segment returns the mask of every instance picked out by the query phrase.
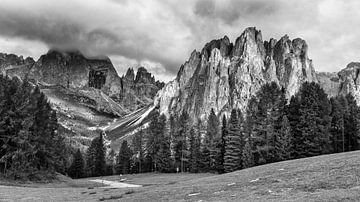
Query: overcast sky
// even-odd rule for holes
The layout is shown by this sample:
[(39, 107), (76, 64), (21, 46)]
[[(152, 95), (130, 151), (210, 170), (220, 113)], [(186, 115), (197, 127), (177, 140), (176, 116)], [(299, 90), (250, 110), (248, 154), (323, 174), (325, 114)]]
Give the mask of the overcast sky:
[(205, 43), (213, 39), (221, 38), (225, 35), (229, 36), (230, 40), (234, 41), (246, 27), (254, 26), (261, 30), (263, 35), (263, 40), (267, 40), (272, 37), (277, 39), (286, 34), (293, 38), (301, 37), (307, 41), (309, 48), (309, 57), (313, 59), (314, 66), (317, 71), (338, 71), (346, 66), (350, 61), (360, 61), (360, 1), (356, 0), (220, 0), (83, 0), (0, 0), (0, 52), (13, 53), (25, 56), (32, 56), (36, 60), (50, 48), (78, 49), (88, 55), (106, 55), (110, 57), (119, 74), (122, 75), (128, 67), (145, 66), (160, 79), (167, 81), (174, 77), (181, 64), (185, 62), (194, 49), (201, 50)]

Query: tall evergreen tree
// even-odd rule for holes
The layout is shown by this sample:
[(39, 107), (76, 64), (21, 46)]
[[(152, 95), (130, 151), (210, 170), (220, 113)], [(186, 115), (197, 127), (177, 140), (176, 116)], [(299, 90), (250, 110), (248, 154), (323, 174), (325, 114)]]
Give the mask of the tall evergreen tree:
[[(158, 168), (160, 172), (171, 172), (172, 170), (171, 148), (171, 143), (170, 134), (166, 132), (165, 127), (164, 127), (160, 137), (161, 144), (160, 142), (160, 148), (157, 155), (158, 159), (157, 161), (158, 163)], [(166, 126), (167, 122), (166, 116), (163, 113), (159, 118), (159, 124)]]
[(130, 147), (129, 146), (127, 141), (125, 140), (123, 141), (116, 159), (116, 170), (118, 174), (129, 174), (130, 172), (131, 166), (131, 162), (132, 152)]
[(208, 117), (207, 126), (207, 131), (206, 135), (204, 139), (204, 144), (203, 146), (205, 150), (209, 150), (209, 153), (204, 153), (204, 155), (210, 155), (202, 157), (205, 159), (209, 159), (209, 161), (204, 163), (210, 163), (207, 165), (203, 165), (210, 168), (211, 168), (212, 171), (217, 171), (218, 169), (218, 163), (220, 162), (217, 162), (219, 156), (221, 152), (220, 150), (221, 138), (218, 134), (219, 134), (219, 121), (213, 109), (212, 108)]
[(339, 97), (334, 97), (330, 99), (331, 107), (331, 114), (330, 112), (331, 120), (330, 136), (331, 142), (332, 152), (336, 153), (339, 152), (345, 151), (345, 133), (344, 122), (346, 117), (348, 117), (347, 108), (347, 100), (342, 96), (337, 96)]
[(188, 166), (188, 159), (190, 152), (189, 154), (188, 148), (187, 139), (189, 135), (189, 116), (186, 111), (183, 111), (180, 117), (179, 117), (177, 130), (173, 140), (174, 140), (174, 149), (175, 167), (180, 169), (179, 170), (182, 172), (186, 171), (186, 169)]
[(256, 148), (256, 155), (255, 157), (257, 164), (272, 162), (276, 161), (277, 153), (275, 148), (277, 140), (277, 132), (280, 128), (281, 118), (285, 111), (285, 106), (286, 102), (284, 90), (280, 89), (278, 85), (274, 82), (268, 83), (262, 86), (258, 92), (257, 91), (256, 97), (249, 102), (249, 108), (251, 115), (248, 115), (249, 120), (247, 122), (251, 121), (251, 130), (254, 147)]
[(219, 140), (217, 145), (217, 149), (219, 152), (215, 161), (217, 162), (216, 166), (217, 170), (219, 173), (223, 173), (224, 171), (224, 160), (226, 149), (225, 147), (226, 143), (226, 138), (228, 134), (228, 132), (226, 116), (224, 114), (222, 121), (221, 136)]
[(281, 127), (277, 132), (276, 137), (277, 135), (277, 139), (275, 147), (276, 153), (276, 159), (280, 161), (287, 160), (291, 159), (292, 140), (291, 130), (289, 121), (286, 115), (284, 115), (282, 119)]
[(143, 169), (144, 157), (144, 130), (140, 130), (140, 131), (136, 133), (133, 137), (132, 142), (132, 146), (134, 153), (136, 157), (135, 163), (135, 167), (137, 168), (135, 172), (136, 172), (140, 173), (144, 171)]
[(73, 160), (71, 165), (69, 169), (69, 175), (73, 178), (80, 178), (84, 176), (84, 162), (82, 154), (79, 148), (73, 156)]
[(93, 139), (87, 151), (87, 156), (86, 163), (87, 171), (89, 176), (100, 176), (105, 175), (106, 167), (106, 160), (105, 158), (106, 152), (104, 144), (103, 136), (103, 132), (98, 135), (100, 136)]
[(201, 166), (200, 165), (200, 160), (201, 156), (200, 149), (201, 144), (200, 143), (200, 137), (199, 128), (197, 132), (193, 127), (190, 131), (190, 157), (189, 161), (190, 165), (190, 172), (196, 173), (199, 172)]
[(233, 109), (229, 120), (229, 125), (228, 134), (226, 138), (225, 150), (224, 163), (224, 168), (225, 172), (231, 172), (236, 170), (239, 168), (241, 151), (240, 144), (240, 134), (239, 121), (237, 115), (237, 110)]
[(305, 82), (301, 87), (299, 92), (296, 96), (298, 97), (299, 105), (298, 113), (300, 115), (294, 127), (299, 131), (299, 134), (294, 133), (294, 145), (296, 145), (294, 158), (298, 158), (312, 156), (328, 153), (330, 149), (330, 138), (329, 134), (330, 124), (330, 104), (327, 95), (321, 87), (317, 84), (313, 82)]
[(158, 156), (163, 138), (164, 137), (166, 122), (166, 118), (160, 118), (159, 112), (155, 112), (157, 113), (153, 114), (152, 119), (149, 125), (147, 138), (146, 145), (147, 156), (151, 163), (152, 171), (156, 171), (158, 170), (159, 156)]
[(255, 163), (254, 160), (252, 149), (251, 141), (248, 139), (245, 144), (242, 154), (242, 166), (244, 169), (247, 168), (252, 167), (254, 164)]
[(355, 99), (351, 94), (347, 94), (349, 95), (346, 95), (346, 98), (348, 105), (349, 112), (347, 117), (345, 117), (345, 123), (344, 123), (346, 130), (345, 129), (345, 134), (347, 141), (345, 144), (346, 150), (347, 151), (353, 151), (359, 149), (359, 113), (360, 111)]

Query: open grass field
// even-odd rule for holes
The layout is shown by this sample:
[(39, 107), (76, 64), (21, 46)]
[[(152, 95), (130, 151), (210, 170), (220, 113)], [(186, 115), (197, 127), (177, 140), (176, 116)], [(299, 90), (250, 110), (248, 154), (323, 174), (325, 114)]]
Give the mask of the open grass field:
[(119, 181), (121, 176), (111, 176), (100, 178), (90, 178), (65, 181), (61, 183), (8, 186), (6, 185), (0, 186), (0, 201), (269, 201), (360, 201), (360, 151), (355, 152), (342, 153), (269, 164), (222, 175), (204, 174), (158, 174), (152, 173), (122, 176), (121, 179), (126, 179), (124, 183), (143, 185), (138, 188), (121, 188), (113, 189), (105, 186), (100, 183), (94, 183), (89, 180), (102, 179), (110, 181)]

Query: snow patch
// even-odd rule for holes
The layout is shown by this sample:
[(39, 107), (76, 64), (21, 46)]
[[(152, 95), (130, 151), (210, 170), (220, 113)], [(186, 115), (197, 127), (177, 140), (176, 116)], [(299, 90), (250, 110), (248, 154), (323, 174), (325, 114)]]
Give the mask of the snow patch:
[(142, 187), (142, 185), (137, 185), (131, 184), (120, 182), (115, 181), (111, 181), (99, 179), (94, 179), (96, 180), (91, 180), (89, 181), (105, 184), (103, 185), (108, 185), (108, 186), (102, 188), (109, 188), (109, 186), (112, 188), (131, 188)]
[(251, 182), (255, 182), (259, 180), (259, 178), (256, 178), (256, 179), (249, 181)]
[(196, 196), (202, 194), (198, 192), (199, 193), (193, 193), (187, 195), (189, 196)]
[(138, 121), (134, 123), (136, 124), (134, 125), (139, 125), (149, 114), (154, 108), (155, 110), (155, 106), (150, 107), (145, 113), (144, 112)]

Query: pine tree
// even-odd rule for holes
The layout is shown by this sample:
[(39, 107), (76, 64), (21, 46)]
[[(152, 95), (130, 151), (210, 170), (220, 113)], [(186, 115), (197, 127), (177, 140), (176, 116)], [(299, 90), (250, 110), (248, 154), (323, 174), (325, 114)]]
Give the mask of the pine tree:
[(177, 127), (178, 127), (173, 140), (174, 140), (174, 149), (175, 167), (180, 168), (178, 169), (182, 172), (186, 171), (186, 169), (188, 166), (188, 159), (190, 152), (189, 154), (188, 148), (187, 139), (189, 135), (189, 117), (186, 111), (185, 112), (184, 110), (179, 118)]
[(98, 175), (105, 175), (106, 167), (106, 149), (104, 144), (104, 140), (103, 137), (104, 133), (100, 133), (99, 140), (97, 144), (96, 153), (95, 158), (96, 156), (95, 167), (95, 173)]
[(73, 178), (80, 178), (84, 176), (84, 162), (82, 154), (79, 148), (73, 156), (73, 160), (71, 165), (69, 169), (69, 175)]
[(146, 147), (148, 159), (150, 159), (152, 167), (152, 171), (156, 171), (158, 170), (159, 156), (158, 156), (164, 136), (166, 127), (166, 118), (163, 114), (161, 117), (157, 111), (153, 116), (148, 129), (148, 135), (146, 144), (147, 146)]
[(94, 138), (91, 143), (87, 151), (86, 165), (86, 169), (88, 173), (89, 176), (101, 176), (105, 174), (106, 168), (106, 158), (105, 160), (106, 151), (104, 146), (103, 137), (103, 133), (100, 133), (99, 137)]
[(230, 116), (228, 134), (226, 138), (225, 151), (224, 164), (224, 168), (225, 172), (231, 172), (236, 170), (239, 168), (241, 151), (240, 146), (240, 136), (239, 121), (237, 115), (237, 110), (233, 109)]
[[(158, 168), (160, 172), (171, 172), (172, 170), (171, 148), (171, 144), (170, 135), (166, 132), (166, 128), (164, 127), (160, 137), (161, 144), (160, 142), (160, 148), (157, 155), (158, 157), (158, 161), (157, 159), (158, 164)], [(167, 122), (166, 116), (163, 113), (159, 118), (159, 124), (166, 126)]]
[(247, 126), (251, 121), (251, 128), (246, 128), (247, 131), (252, 133), (253, 143), (256, 150), (255, 157), (257, 164), (267, 163), (277, 161), (276, 157), (278, 156), (275, 148), (277, 139), (276, 138), (276, 134), (280, 127), (281, 119), (282, 116), (285, 112), (285, 106), (286, 102), (284, 90), (279, 88), (279, 86), (274, 82), (263, 85), (257, 93), (255, 98), (250, 101), (248, 109), (251, 115), (246, 116), (249, 118)]
[(339, 97), (334, 97), (330, 99), (331, 107), (331, 114), (330, 112), (331, 120), (331, 128), (330, 128), (332, 152), (336, 153), (339, 152), (345, 151), (345, 129), (344, 127), (345, 117), (347, 117), (347, 100), (342, 96), (337, 96)]
[(254, 159), (252, 149), (251, 141), (249, 140), (247, 140), (244, 147), (242, 154), (242, 166), (244, 169), (247, 168), (252, 167), (254, 164)]
[(200, 149), (201, 144), (200, 143), (200, 137), (199, 128), (197, 132), (192, 128), (190, 131), (190, 157), (189, 161), (190, 165), (190, 172), (195, 173), (199, 172), (201, 168), (200, 161), (201, 156)]
[(299, 121), (301, 116), (300, 109), (300, 97), (298, 96), (292, 96), (288, 108), (288, 117), (290, 125), (292, 137), (292, 141), (291, 158), (298, 158), (301, 154), (301, 147), (303, 140), (300, 121)]
[(141, 173), (142, 171), (143, 173), (144, 153), (144, 142), (143, 144), (144, 136), (144, 130), (140, 130), (140, 131), (136, 133), (133, 137), (132, 142), (132, 146), (134, 153), (136, 157), (135, 166), (137, 168), (135, 172)]
[(202, 158), (209, 159), (209, 161), (204, 163), (210, 163), (207, 165), (203, 165), (207, 167), (208, 167), (213, 171), (217, 171), (218, 169), (218, 165), (217, 159), (221, 152), (219, 146), (221, 140), (219, 134), (218, 136), (219, 130), (219, 121), (214, 111), (214, 109), (211, 109), (208, 119), (207, 124), (207, 131), (206, 135), (204, 139), (204, 147), (206, 147), (205, 151), (206, 150), (209, 150), (209, 154), (205, 153), (205, 155), (209, 155), (210, 156), (205, 156)]
[(276, 135), (277, 137), (276, 146), (275, 144), (276, 154), (276, 159), (280, 161), (287, 160), (291, 159), (292, 140), (290, 124), (288, 119), (286, 115), (284, 115), (282, 119), (281, 127), (278, 131)]
[(106, 157), (106, 175), (113, 175), (114, 173), (115, 164), (116, 160), (116, 154), (114, 150), (112, 149), (111, 149)]
[(347, 117), (345, 117), (345, 124), (344, 122), (345, 128), (345, 135), (347, 142), (345, 143), (346, 151), (351, 151), (358, 150), (359, 148), (359, 142), (358, 144), (359, 138), (359, 113), (360, 111), (355, 99), (351, 94), (347, 94), (345, 98), (346, 98), (348, 105), (349, 112)]
[(219, 166), (218, 171), (219, 173), (223, 173), (224, 171), (224, 160), (226, 149), (225, 147), (226, 143), (226, 138), (228, 134), (228, 132), (226, 116), (224, 114), (222, 121), (221, 139), (220, 150), (220, 154), (219, 159), (216, 160), (219, 162)]
[(131, 162), (132, 152), (126, 140), (123, 141), (116, 159), (116, 170), (118, 174), (129, 174), (130, 172), (131, 166)]
[[(318, 84), (314, 83), (305, 82), (300, 89), (297, 95), (298, 105), (298, 115), (297, 120), (292, 120), (296, 122), (295, 123), (293, 130), (295, 129), (294, 137), (293, 138), (295, 147), (294, 148), (295, 158), (307, 157), (312, 156), (328, 153), (330, 150), (330, 137), (329, 133), (330, 127), (330, 103), (325, 92)], [(293, 99), (294, 102), (297, 99)], [(294, 106), (289, 107), (293, 108)]]

